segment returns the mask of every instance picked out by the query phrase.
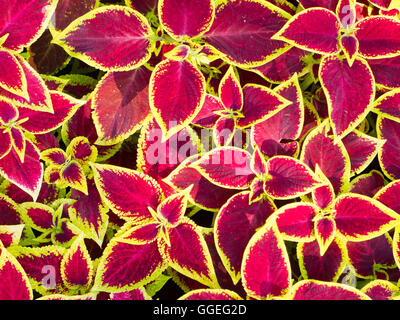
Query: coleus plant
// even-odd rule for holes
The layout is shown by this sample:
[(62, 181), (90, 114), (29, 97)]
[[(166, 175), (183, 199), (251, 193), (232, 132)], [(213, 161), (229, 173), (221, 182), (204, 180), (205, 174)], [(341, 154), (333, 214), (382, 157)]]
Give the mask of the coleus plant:
[(209, 300), (381, 300), (398, 299), (400, 282), (400, 107), (400, 1), (352, 0), (127, 0), (123, 1), (73, 0), (0, 0), (0, 300), (148, 300), (152, 299)]
[(248, 84), (242, 89), (239, 81), (235, 75), (231, 66), (222, 79), (219, 85), (219, 99), (210, 95), (207, 96), (202, 108), (192, 123), (197, 123), (206, 128), (210, 126), (214, 128), (213, 134), (216, 145), (229, 145), (234, 136), (236, 128), (240, 129), (244, 129), (266, 120), (291, 103), (275, 93), (275, 92), (268, 88), (252, 84)]
[(319, 76), (321, 84), (327, 98), (329, 115), (335, 137), (340, 138), (345, 136), (359, 125), (371, 108), (375, 95), (374, 77), (366, 59), (382, 59), (396, 56), (399, 50), (398, 39), (400, 32), (400, 25), (398, 21), (390, 17), (367, 17), (357, 21), (355, 1), (347, 0), (338, 1), (335, 12), (325, 8), (309, 8), (292, 17), (286, 24), (273, 38), (285, 41), (300, 48), (322, 55), (319, 70)]

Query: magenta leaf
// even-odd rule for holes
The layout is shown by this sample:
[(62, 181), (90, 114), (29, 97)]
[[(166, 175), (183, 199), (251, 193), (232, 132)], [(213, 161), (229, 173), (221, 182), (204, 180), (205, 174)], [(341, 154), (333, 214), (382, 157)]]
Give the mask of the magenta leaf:
[(95, 8), (96, 4), (96, 0), (84, 0), (80, 1), (72, 0), (65, 0), (63, 1), (58, 1), (54, 16), (55, 17), (54, 22), (54, 26), (56, 30), (64, 30), (72, 22)]
[(0, 95), (6, 100), (14, 104), (19, 107), (28, 108), (33, 110), (46, 112), (53, 113), (53, 108), (49, 90), (46, 85), (44, 81), (40, 76), (28, 63), (28, 62), (21, 57), (17, 55), (13, 57), (15, 57), (18, 61), (23, 71), (27, 84), (26, 94), (22, 96), (14, 94), (13, 92), (6, 90), (0, 87)]
[(375, 59), (369, 60), (369, 64), (374, 75), (376, 83), (384, 86), (390, 88), (400, 88), (400, 83), (399, 79), (396, 75), (398, 74), (400, 65), (400, 56), (391, 58)]
[(138, 150), (137, 161), (138, 170), (139, 170), (157, 180), (165, 193), (168, 193), (162, 180), (166, 177), (183, 162), (192, 155), (196, 155), (199, 151), (199, 141), (197, 135), (190, 128), (186, 128), (173, 135), (168, 139), (164, 141), (162, 140), (163, 134), (161, 129), (154, 118), (144, 123), (142, 128), (138, 143), (139, 147)]
[(191, 187), (181, 192), (172, 195), (167, 198), (159, 205), (157, 209), (158, 217), (161, 218), (161, 221), (166, 221), (171, 227), (176, 227), (182, 219), (185, 214), (187, 206), (187, 197), (190, 192)]
[(375, 94), (375, 81), (371, 70), (365, 60), (356, 59), (350, 68), (347, 61), (341, 60), (335, 57), (325, 57), (321, 63), (319, 71), (320, 78), (328, 103), (329, 116), (331, 121), (332, 129), (337, 139), (341, 138), (345, 136), (360, 124), (370, 110)]
[(328, 179), (323, 173), (317, 164), (316, 169), (316, 173), (322, 180), (326, 182), (326, 184), (320, 187), (313, 190), (312, 195), (312, 199), (314, 203), (315, 204), (322, 209), (326, 209), (329, 208), (335, 199), (336, 195), (334, 189), (332, 185)]
[(340, 45), (343, 51), (350, 66), (353, 64), (356, 58), (359, 48), (359, 43), (357, 38), (353, 36), (342, 36), (340, 39)]
[(70, 246), (74, 239), (79, 233), (79, 231), (72, 225), (70, 223), (67, 219), (61, 219), (61, 221), (59, 221), (59, 227), (53, 231), (51, 235), (51, 239), (53, 244), (61, 246), (66, 247)]
[(0, 300), (33, 300), (33, 294), (32, 289), (27, 276), (24, 270), (15, 258), (0, 244)]
[(334, 138), (329, 135), (329, 126), (326, 120), (319, 126), (314, 129), (305, 139), (300, 157), (300, 159), (312, 169), (315, 169), (317, 165), (324, 175), (330, 182), (334, 189), (335, 193), (337, 193), (345, 188), (350, 179), (350, 158), (343, 142), (339, 141), (335, 142)]
[(238, 128), (246, 128), (256, 124), (271, 117), (283, 109), (290, 105), (290, 101), (286, 100), (286, 99), (275, 92), (263, 86), (251, 84), (247, 84), (243, 89), (244, 99), (244, 103), (241, 112), (243, 116), (238, 119)]
[(115, 153), (119, 151), (120, 147), (120, 144), (112, 145), (108, 146), (104, 146), (96, 144), (99, 141), (92, 115), (91, 113), (92, 99), (89, 99), (85, 104), (78, 109), (70, 119), (70, 120), (64, 123), (61, 129), (61, 135), (64, 143), (69, 144), (74, 138), (79, 137), (86, 137), (91, 144), (95, 144), (98, 152), (98, 160), (103, 161), (108, 159), (115, 155)]
[(199, 227), (188, 219), (185, 219), (175, 227), (167, 229), (170, 244), (166, 243), (163, 238), (159, 238), (158, 240), (160, 252), (169, 265), (177, 271), (210, 287), (219, 287), (215, 272), (212, 262), (211, 256)]
[(148, 99), (149, 95), (148, 89), (151, 72), (144, 67), (142, 67), (131, 71), (107, 73), (98, 84), (93, 94), (92, 106), (93, 110), (93, 119), (101, 144), (115, 144), (127, 138), (141, 127), (145, 119), (149, 117), (150, 113), (150, 108)]
[(93, 267), (92, 262), (86, 247), (84, 241), (83, 237), (78, 237), (72, 245), (65, 254), (61, 263), (61, 272), (64, 283), (67, 287), (72, 289), (81, 288), (88, 289), (91, 284), (92, 279), (93, 275)]
[(295, 300), (371, 300), (368, 296), (357, 289), (348, 285), (336, 283), (314, 280), (302, 280), (294, 285), (291, 289), (292, 289), (292, 299)]
[[(119, 241), (131, 243), (136, 244), (144, 244), (152, 242), (158, 238), (159, 234), (159, 222), (158, 222), (153, 221), (145, 224), (139, 224), (137, 225), (128, 223), (124, 225), (120, 232), (120, 236), (118, 237)], [(127, 228), (128, 230), (124, 232)]]
[(214, 112), (216, 111), (220, 111), (224, 109), (220, 99), (210, 94), (206, 94), (205, 100), (203, 105), (200, 110), (196, 116), (193, 120), (192, 123), (201, 127), (208, 128), (213, 128), (220, 116)]
[(183, 2), (176, 0), (159, 0), (158, 7), (158, 11), (161, 24), (166, 31), (173, 37), (179, 40), (186, 36), (190, 38), (196, 37), (204, 33), (210, 28), (213, 21), (215, 8), (214, 1), (210, 0), (188, 0)]
[[(70, 55), (82, 60), (87, 64), (105, 71), (125, 71), (134, 69), (144, 64), (149, 60), (152, 48), (149, 38), (151, 33), (151, 29), (146, 19), (138, 12), (128, 7), (120, 6), (105, 6), (93, 10), (75, 20), (61, 33), (57, 35), (53, 42), (62, 46)], [(103, 32), (98, 32), (100, 27)]]
[(220, 187), (232, 189), (246, 189), (248, 187), (255, 176), (250, 167), (251, 156), (248, 152), (235, 147), (221, 147), (207, 153), (191, 166), (196, 169), (208, 180), (212, 183)]
[(399, 288), (391, 282), (390, 281), (382, 280), (373, 280), (363, 287), (361, 290), (363, 292), (367, 295), (373, 300), (390, 300), (394, 294), (398, 292)]
[(163, 132), (165, 140), (185, 127), (195, 118), (205, 100), (206, 90), (206, 86), (204, 77), (200, 71), (193, 65), (186, 61), (180, 61), (166, 60), (159, 63), (153, 71), (150, 81), (149, 89), (150, 95), (150, 108), (152, 112)]
[(350, 158), (351, 168), (351, 175), (357, 174), (362, 172), (372, 162), (384, 143), (385, 142), (375, 138), (361, 132), (355, 130), (342, 139), (344, 145)]
[(380, 8), (385, 9), (389, 9), (391, 6), (393, 1), (394, 2), (396, 1), (388, 0), (370, 0), (371, 3)]
[(254, 67), (262, 65), (278, 56), (287, 50), (291, 47), (280, 41), (270, 39), (287, 21), (290, 15), (281, 9), (267, 2), (263, 2), (252, 0), (230, 0), (226, 2), (219, 0), (216, 4), (216, 12), (214, 21), (209, 31), (202, 36), (206, 42), (225, 55), (224, 59), (235, 65), (242, 67)]
[(158, 0), (125, 0), (126, 5), (127, 5), (140, 12), (144, 14), (149, 12), (153, 9), (157, 8)]
[(349, 261), (355, 269), (357, 275), (362, 278), (372, 278), (375, 276), (376, 266), (388, 267), (393, 266), (395, 263), (393, 256), (392, 246), (390, 237), (386, 235), (382, 235), (367, 241), (357, 242), (347, 242), (347, 248)]
[(273, 39), (285, 41), (299, 48), (309, 51), (321, 54), (326, 54), (330, 55), (335, 54), (339, 51), (338, 40), (340, 25), (339, 19), (333, 12), (323, 8), (312, 8), (300, 12), (287, 22), (285, 26), (274, 35)]
[(240, 111), (243, 106), (243, 92), (241, 87), (240, 82), (236, 75), (235, 75), (233, 67), (230, 67), (222, 79), (219, 85), (218, 91), (221, 102), (225, 109), (235, 111)]
[(352, 180), (349, 192), (360, 194), (372, 197), (384, 186), (385, 182), (384, 176), (378, 171), (372, 170), (371, 172), (361, 175)]
[(214, 230), (214, 236), (217, 250), (225, 267), (231, 276), (235, 284), (240, 280), (240, 270), (244, 251), (249, 240), (255, 233), (257, 229), (264, 225), (267, 219), (275, 210), (275, 206), (271, 200), (265, 199), (249, 204), (249, 192), (242, 192), (230, 198), (219, 212), (215, 221)]
[(66, 153), (70, 159), (76, 160), (80, 165), (84, 166), (91, 162), (96, 161), (97, 155), (97, 151), (96, 147), (92, 146), (89, 141), (86, 137), (75, 137), (66, 148)]
[(398, 213), (400, 213), (400, 205), (396, 199), (399, 191), (400, 191), (400, 185), (399, 181), (393, 181), (380, 189), (378, 193), (374, 196), (374, 198), (389, 208), (393, 210)]
[(332, 11), (336, 11), (335, 10), (339, 1), (337, 0), (299, 0), (300, 4), (306, 9), (314, 7), (322, 7), (328, 9)]
[(149, 296), (144, 288), (137, 288), (139, 289), (134, 289), (130, 291), (115, 293), (111, 293), (110, 297), (112, 301), (113, 300), (135, 300), (133, 301), (141, 300), (139, 301), (147, 300), (151, 300), (151, 297)]
[(193, 290), (184, 295), (179, 298), (179, 300), (205, 300), (209, 301), (214, 300), (242, 300), (242, 299), (238, 294), (233, 291), (225, 289), (199, 289), (197, 290)]
[(40, 203), (30, 202), (26, 202), (21, 205), (26, 211), (22, 213), (22, 218), (25, 223), (29, 226), (35, 229), (43, 232), (52, 228), (53, 226), (53, 220), (55, 216), (55, 212), (54, 209), (46, 205)]
[(384, 94), (377, 99), (374, 103), (373, 107), (373, 111), (379, 114), (381, 114), (385, 117), (395, 121), (400, 121), (400, 109), (399, 105), (400, 101), (400, 92), (397, 88), (397, 90), (390, 91)]
[(88, 180), (87, 187), (88, 185), (88, 194), (86, 195), (80, 191), (74, 190), (71, 191), (71, 198), (76, 199), (76, 202), (71, 205), (68, 210), (68, 213), (72, 223), (77, 227), (89, 238), (94, 240), (97, 244), (101, 245), (107, 230), (109, 219), (107, 214), (108, 208), (104, 206), (99, 193), (93, 180)]
[[(48, 204), (63, 196), (63, 192), (55, 187), (55, 185), (50, 185), (43, 181), (37, 200), (38, 203)], [(3, 184), (2, 188), (2, 192), (8, 194), (10, 198), (12, 198), (15, 202), (20, 203), (32, 201), (32, 197), (17, 186), (8, 181)]]
[(11, 3), (7, 0), (2, 0), (0, 3), (0, 8), (4, 15), (0, 23), (0, 38), (8, 34), (8, 36), (2, 46), (8, 50), (20, 52), (23, 48), (28, 46), (34, 42), (41, 34), (44, 30), (50, 18), (54, 11), (57, 4), (57, 0), (17, 0)]
[(218, 211), (221, 206), (232, 196), (238, 192), (238, 190), (219, 187), (208, 180), (195, 168), (191, 166), (191, 162), (198, 159), (198, 156), (194, 156), (189, 158), (173, 171), (164, 181), (173, 187), (178, 190), (183, 190), (192, 185), (192, 188), (189, 195), (190, 201), (198, 206), (207, 210)]
[(263, 227), (252, 237), (247, 246), (244, 253), (241, 271), (243, 285), (248, 295), (260, 299), (285, 295), (291, 285), (291, 269), (288, 254), (285, 247), (284, 242), (273, 219), (269, 222)]
[(258, 67), (250, 69), (251, 70), (262, 76), (272, 83), (278, 83), (282, 82), (287, 81), (296, 73), (300, 75), (304, 73), (308, 67), (306, 62), (304, 58), (310, 53), (296, 47), (292, 47), (287, 51), (283, 53), (276, 58), (269, 62)]
[(68, 122), (65, 122), (62, 128), (62, 138), (65, 143), (68, 144), (75, 138), (79, 136), (84, 136), (92, 143), (96, 142), (98, 138), (95, 126), (94, 125), (91, 112), (92, 99), (88, 99), (86, 103), (80, 107), (70, 119)]
[(388, 207), (375, 200), (365, 196), (348, 193), (337, 198), (334, 205), (335, 211), (335, 219), (337, 230), (342, 236), (351, 241), (362, 241), (377, 237), (391, 229), (397, 224), (399, 223), (400, 216)]
[(6, 72), (1, 73), (0, 78), (0, 86), (6, 90), (20, 96), (26, 97), (28, 94), (27, 90), (27, 86), (28, 86), (24, 71), (18, 60), (9, 52), (1, 50), (0, 53), (0, 62)]
[(251, 132), (252, 143), (259, 148), (262, 153), (269, 157), (276, 155), (284, 155), (293, 156), (294, 154), (292, 146), (295, 145), (294, 152), (298, 149), (297, 143), (293, 141), (299, 138), (303, 127), (305, 114), (304, 106), (301, 89), (296, 74), (287, 81), (276, 88), (275, 91), (283, 97), (292, 103), (271, 117), (253, 126)]
[(18, 245), (19, 242), (21, 238), (25, 225), (24, 224), (20, 224), (18, 225), (4, 225), (0, 226), (0, 243), (2, 243), (5, 248), (9, 247), (13, 245)]
[(315, 240), (314, 231), (314, 223), (313, 221), (320, 209), (315, 205), (311, 203), (296, 203), (294, 204), (288, 204), (280, 208), (276, 213), (276, 223), (278, 227), (280, 233), (283, 239), (293, 241), (309, 242)]
[(257, 176), (261, 178), (266, 175), (268, 174), (267, 167), (267, 162), (263, 155), (262, 154), (259, 149), (256, 149), (253, 154), (252, 157), (250, 165), (252, 170)]
[(355, 35), (359, 42), (359, 52), (362, 57), (371, 59), (382, 58), (388, 58), (400, 55), (400, 43), (399, 39), (400, 35), (400, 22), (392, 18), (381, 16), (371, 17), (363, 19), (356, 24), (356, 30)]
[(335, 220), (331, 217), (320, 217), (314, 220), (314, 230), (316, 239), (318, 244), (320, 248), (320, 254), (322, 257), (330, 246), (332, 242), (335, 238), (336, 232), (336, 224)]
[(21, 129), (17, 128), (11, 128), (10, 134), (11, 132), (12, 145), (14, 150), (18, 155), (22, 163), (24, 161), (24, 157), (26, 146), (26, 139)]
[[(357, 17), (356, 4), (354, 1), (350, 0), (339, 0), (336, 9), (331, 11), (335, 11), (340, 21), (343, 28), (347, 30), (351, 30), (351, 28), (354, 24), (356, 20)], [(347, 38), (347, 35), (343, 36)]]
[(336, 282), (346, 266), (347, 258), (347, 251), (344, 243), (338, 239), (335, 239), (326, 251), (322, 257), (320, 254), (320, 248), (318, 242), (316, 241), (305, 243), (300, 242), (297, 246), (297, 256), (299, 260), (299, 264), (302, 274), (305, 279), (312, 279), (324, 281)]
[(67, 290), (64, 286), (61, 274), (61, 262), (66, 249), (59, 246), (45, 246), (38, 248), (34, 248), (14, 246), (8, 249), (10, 251), (24, 269), (29, 279), (33, 289), (37, 291), (43, 295), (66, 292)]
[(79, 107), (83, 105), (84, 101), (75, 99), (66, 94), (55, 91), (50, 91), (50, 96), (52, 103), (54, 113), (43, 112), (24, 107), (18, 107), (20, 120), (21, 119), (27, 118), (27, 120), (19, 125), (29, 133), (40, 134), (49, 132), (61, 126), (66, 121), (70, 119)]
[(264, 184), (262, 180), (254, 179), (250, 186), (249, 202), (250, 204), (259, 200), (263, 198), (264, 196)]
[(229, 145), (231, 144), (234, 137), (236, 124), (236, 120), (232, 118), (230, 118), (220, 117), (216, 122), (213, 132), (213, 136), (215, 144), (218, 146), (224, 146)]
[(386, 140), (386, 142), (383, 146), (378, 153), (378, 157), (381, 168), (384, 174), (392, 180), (400, 178), (400, 167), (399, 165), (400, 155), (398, 151), (400, 147), (399, 133), (400, 122), (394, 121), (390, 119), (385, 117), (379, 116), (376, 124), (377, 128), (377, 132), (378, 138), (382, 140)]
[(43, 176), (43, 166), (40, 162), (40, 155), (35, 146), (30, 141), (26, 141), (26, 147), (25, 151), (24, 162), (22, 163), (17, 153), (13, 150), (0, 160), (0, 174), (11, 182), (30, 195), (35, 201), (37, 198), (41, 188)]
[(264, 183), (264, 191), (271, 197), (277, 199), (291, 199), (310, 192), (317, 187), (321, 186), (322, 182), (305, 164), (296, 159), (285, 156), (276, 156), (269, 159), (267, 163), (267, 174)]
[(138, 243), (126, 241), (118, 241), (118, 239), (113, 239), (105, 249), (99, 264), (94, 284), (94, 287), (101, 291), (110, 292), (124, 292), (129, 290), (136, 289), (144, 285), (157, 278), (163, 272), (166, 267), (160, 254), (155, 240), (144, 243)]
[(152, 178), (142, 173), (133, 170), (125, 169), (120, 167), (108, 165), (93, 164), (95, 182), (103, 201), (111, 210), (124, 219), (132, 219), (135, 221), (144, 221), (151, 218), (151, 215), (147, 207), (152, 207), (155, 211), (163, 195), (159, 184)]
[(82, 192), (83, 193), (87, 195), (88, 193), (87, 183), (85, 174), (83, 169), (81, 165), (75, 160), (73, 160), (61, 169), (60, 173), (60, 177), (61, 181), (72, 188)]

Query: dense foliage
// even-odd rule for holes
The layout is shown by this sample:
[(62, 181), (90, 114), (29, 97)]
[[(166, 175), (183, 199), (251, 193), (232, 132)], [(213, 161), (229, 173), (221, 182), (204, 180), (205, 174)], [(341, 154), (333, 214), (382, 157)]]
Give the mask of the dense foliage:
[(0, 300), (49, 299), (53, 300), (242, 299), (346, 300), (393, 299), (399, 298), (400, 269), (400, 0), (351, 0), (134, 0), (118, 1), (74, 0), (0, 0)]

